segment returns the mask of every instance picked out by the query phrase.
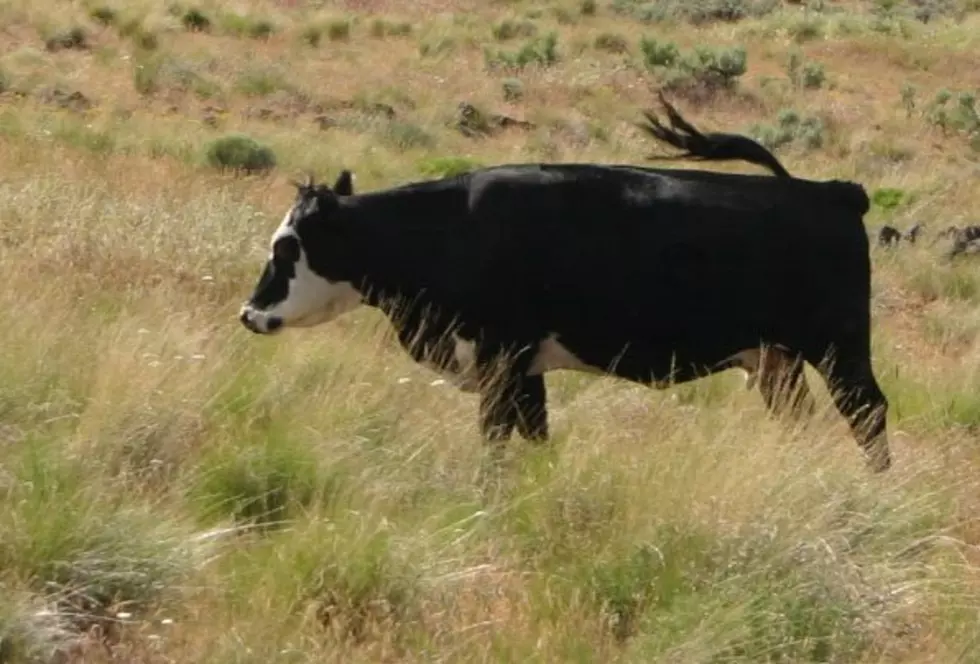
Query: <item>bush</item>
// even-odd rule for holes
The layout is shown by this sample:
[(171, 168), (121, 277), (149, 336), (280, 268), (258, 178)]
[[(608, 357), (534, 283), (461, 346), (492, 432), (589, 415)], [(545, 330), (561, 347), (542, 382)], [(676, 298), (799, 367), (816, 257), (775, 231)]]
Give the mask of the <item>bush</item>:
[(206, 151), (206, 159), (209, 166), (222, 170), (241, 171), (248, 174), (271, 171), (277, 164), (274, 152), (269, 148), (259, 143), (250, 137), (242, 134), (233, 134), (216, 139), (209, 144)]
[(776, 126), (770, 125), (757, 124), (749, 128), (748, 134), (769, 149), (775, 149), (791, 143), (801, 144), (808, 149), (816, 149), (823, 145), (825, 128), (822, 120), (815, 116), (801, 116), (793, 109), (784, 109), (779, 115)]
[(747, 18), (758, 18), (771, 13), (779, 7), (779, 0), (658, 0), (651, 2), (647, 0), (614, 0), (609, 7), (615, 12), (645, 23), (654, 23), (670, 21), (684, 21), (694, 25), (699, 25), (718, 22), (734, 22)]
[(390, 122), (385, 124), (380, 133), (381, 140), (389, 147), (398, 151), (404, 151), (417, 148), (433, 148), (436, 142), (434, 136), (418, 125), (406, 122)]
[(885, 187), (874, 190), (871, 198), (873, 205), (887, 211), (892, 211), (908, 200), (906, 193), (901, 189)]
[(619, 54), (626, 53), (630, 50), (627, 40), (620, 35), (612, 33), (602, 33), (595, 38), (594, 45), (595, 49)]
[(347, 41), (350, 39), (352, 24), (350, 20), (346, 19), (339, 19), (330, 22), (326, 28), (327, 37), (331, 41)]
[(537, 35), (537, 27), (532, 21), (517, 21), (510, 19), (505, 19), (492, 27), (492, 33), (494, 38), (498, 41), (505, 41), (519, 37), (524, 38), (531, 38)]
[(109, 26), (115, 23), (117, 16), (116, 11), (110, 7), (104, 6), (98, 6), (93, 8), (89, 11), (89, 15), (92, 20), (104, 26)]
[(939, 91), (925, 113), (926, 120), (929, 124), (939, 127), (945, 135), (950, 132), (965, 133), (970, 141), (977, 140), (976, 136), (980, 136), (980, 112), (978, 108), (975, 95), (965, 91), (957, 94), (955, 104), (949, 105), (953, 98), (953, 94), (950, 90), (944, 89)]
[(793, 85), (798, 88), (809, 89), (816, 89), (822, 86), (826, 78), (825, 71), (823, 65), (813, 61), (804, 63), (800, 55), (795, 52), (791, 54), (787, 63), (787, 75)]
[(511, 102), (518, 101), (523, 98), (524, 94), (523, 84), (517, 78), (507, 78), (502, 83), (503, 96), (505, 101)]
[(276, 31), (276, 27), (271, 21), (266, 19), (232, 13), (229, 13), (221, 17), (222, 30), (227, 34), (242, 37), (248, 37), (258, 39), (266, 39)]
[(660, 43), (656, 39), (643, 36), (640, 40), (639, 46), (642, 54), (644, 63), (648, 69), (654, 69), (657, 67), (672, 67), (680, 58), (680, 53), (676, 45), (672, 42)]
[(747, 52), (742, 46), (718, 49), (704, 46), (695, 47), (693, 51), (683, 54), (673, 42), (661, 42), (649, 37), (641, 37), (640, 48), (646, 68), (661, 73), (665, 79), (665, 87), (675, 90), (685, 88), (700, 87), (710, 91), (718, 89), (733, 89), (738, 80), (747, 70)]
[(390, 22), (383, 19), (375, 19), (372, 23), (370, 29), (370, 35), (375, 38), (382, 38), (391, 36), (396, 37), (403, 37), (411, 35), (413, 28), (412, 24), (407, 22)]
[(449, 177), (462, 174), (476, 169), (482, 167), (482, 163), (463, 157), (437, 157), (421, 161), (418, 166), (419, 171), (423, 176), (436, 178)]
[(209, 31), (211, 27), (211, 20), (202, 12), (194, 7), (185, 11), (181, 18), (181, 22), (185, 29), (191, 31)]
[(65, 30), (56, 32), (45, 39), (45, 48), (50, 51), (55, 51), (63, 49), (84, 49), (88, 47), (86, 31), (81, 27), (75, 26)]
[(484, 50), (485, 65), (490, 71), (501, 67), (515, 69), (522, 69), (530, 65), (536, 65), (546, 67), (553, 65), (559, 61), (560, 57), (557, 50), (557, 33), (553, 31), (544, 36), (527, 41), (518, 51), (510, 51), (499, 50), (495, 53), (489, 49)]
[(304, 26), (300, 34), (300, 38), (311, 47), (318, 47), (322, 37), (322, 30), (320, 26), (316, 25), (309, 25)]

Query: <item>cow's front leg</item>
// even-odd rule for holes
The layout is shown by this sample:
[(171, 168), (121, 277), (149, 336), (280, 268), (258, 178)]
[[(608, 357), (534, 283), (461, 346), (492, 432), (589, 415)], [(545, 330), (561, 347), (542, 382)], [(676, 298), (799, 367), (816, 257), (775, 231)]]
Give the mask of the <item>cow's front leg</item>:
[(548, 438), (548, 429), (544, 377), (540, 375), (530, 376), (526, 374), (531, 361), (530, 353), (524, 352), (502, 361), (503, 354), (498, 350), (481, 349), (480, 356), (481, 387), (480, 392), (480, 426), (483, 437), (490, 443), (500, 443), (509, 440), (516, 426), (522, 438), (533, 441), (542, 441)]

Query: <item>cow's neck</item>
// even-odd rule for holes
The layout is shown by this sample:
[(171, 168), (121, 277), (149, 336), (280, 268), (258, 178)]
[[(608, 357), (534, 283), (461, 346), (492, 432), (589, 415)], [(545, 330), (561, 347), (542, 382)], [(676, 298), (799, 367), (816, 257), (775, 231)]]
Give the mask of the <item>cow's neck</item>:
[(418, 327), (422, 318), (438, 317), (442, 328), (453, 307), (449, 294), (454, 278), (446, 273), (450, 260), (446, 253), (448, 233), (452, 232), (451, 224), (465, 214), (466, 196), (457, 188), (428, 186), (424, 183), (419, 187), (360, 196), (357, 203), (356, 245), (359, 267), (353, 281), (364, 297), (364, 303), (381, 310), (398, 329)]

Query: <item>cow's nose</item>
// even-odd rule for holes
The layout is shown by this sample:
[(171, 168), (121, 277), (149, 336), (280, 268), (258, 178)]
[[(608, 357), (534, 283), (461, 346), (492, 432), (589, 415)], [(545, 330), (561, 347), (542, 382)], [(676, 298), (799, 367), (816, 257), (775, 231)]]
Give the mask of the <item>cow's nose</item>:
[(249, 312), (247, 308), (242, 308), (239, 316), (239, 320), (242, 325), (247, 329), (252, 332), (258, 333), (259, 331), (257, 327), (250, 317)]

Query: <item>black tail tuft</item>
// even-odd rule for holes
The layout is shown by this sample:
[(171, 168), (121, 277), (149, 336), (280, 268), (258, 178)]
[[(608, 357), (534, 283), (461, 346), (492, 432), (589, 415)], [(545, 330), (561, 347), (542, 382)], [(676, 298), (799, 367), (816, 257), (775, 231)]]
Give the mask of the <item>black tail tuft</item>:
[(703, 134), (683, 118), (665, 98), (662, 92), (658, 92), (659, 100), (665, 109), (672, 128), (665, 127), (651, 111), (641, 111), (648, 123), (636, 125), (641, 129), (659, 140), (685, 152), (676, 156), (652, 155), (647, 158), (661, 160), (686, 159), (705, 161), (741, 160), (765, 167), (779, 177), (791, 178), (789, 173), (769, 150), (754, 140), (741, 135), (725, 133), (711, 133)]

